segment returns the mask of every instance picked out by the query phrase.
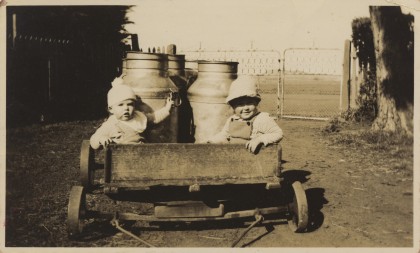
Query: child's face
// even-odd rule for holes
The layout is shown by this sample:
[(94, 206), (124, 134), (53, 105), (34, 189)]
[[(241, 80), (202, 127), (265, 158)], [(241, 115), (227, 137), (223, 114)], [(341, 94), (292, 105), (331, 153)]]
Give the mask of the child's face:
[(135, 105), (133, 100), (129, 99), (127, 99), (110, 107), (109, 110), (118, 120), (127, 121), (133, 118), (134, 110)]
[(243, 97), (238, 99), (232, 103), (232, 107), (234, 111), (235, 115), (236, 115), (245, 120), (252, 118), (258, 111), (258, 102), (256, 99), (249, 97)]

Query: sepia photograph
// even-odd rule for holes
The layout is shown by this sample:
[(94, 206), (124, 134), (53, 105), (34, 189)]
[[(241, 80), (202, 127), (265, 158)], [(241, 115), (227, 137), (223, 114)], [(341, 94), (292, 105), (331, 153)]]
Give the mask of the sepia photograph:
[(414, 86), (419, 68), (415, 53), (420, 5), (418, 0), (371, 0), (367, 1), (301, 0), (226, 0), (50, 1), (0, 0), (2, 42), (1, 65), (0, 186), (0, 252), (24, 252), (36, 249), (66, 249), (131, 251), (149, 247), (181, 251), (244, 248), (256, 251), (288, 250), (313, 252), (333, 250), (399, 252), (420, 252), (418, 159), (419, 143), (418, 89)]

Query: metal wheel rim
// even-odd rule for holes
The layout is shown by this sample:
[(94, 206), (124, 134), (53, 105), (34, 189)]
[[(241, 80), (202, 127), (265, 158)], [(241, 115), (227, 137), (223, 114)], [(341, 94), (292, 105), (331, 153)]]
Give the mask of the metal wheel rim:
[(306, 195), (304, 190), (300, 182), (297, 181), (292, 184), (293, 191), (293, 195), (294, 194), (292, 203), (288, 204), (289, 213), (287, 218), (289, 226), (293, 232), (302, 232), (306, 229), (308, 222), (308, 207)]
[(84, 188), (81, 186), (73, 186), (70, 193), (68, 208), (68, 215), (67, 222), (68, 232), (69, 236), (73, 238), (79, 236), (83, 232), (84, 224), (83, 220), (86, 214), (86, 196)]
[(94, 174), (92, 170), (92, 164), (93, 166), (92, 158), (93, 160), (92, 153), (92, 152), (89, 141), (83, 141), (82, 144), (80, 156), (80, 179), (83, 186), (88, 189), (93, 185), (94, 179)]

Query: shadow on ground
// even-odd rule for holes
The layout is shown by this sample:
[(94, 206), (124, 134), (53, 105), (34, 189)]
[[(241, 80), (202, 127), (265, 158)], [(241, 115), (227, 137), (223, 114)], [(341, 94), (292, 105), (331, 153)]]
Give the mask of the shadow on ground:
[(328, 200), (324, 197), (325, 189), (321, 188), (312, 188), (305, 190), (305, 192), (307, 197), (309, 213), (307, 232), (312, 232), (316, 230), (322, 226), (324, 220), (324, 216), (321, 210), (323, 208), (324, 204), (328, 204)]

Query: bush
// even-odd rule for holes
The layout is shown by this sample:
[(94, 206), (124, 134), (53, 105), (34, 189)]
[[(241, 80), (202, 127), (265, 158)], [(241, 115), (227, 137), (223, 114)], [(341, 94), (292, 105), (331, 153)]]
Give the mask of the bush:
[(348, 120), (359, 122), (371, 122), (377, 117), (377, 101), (376, 78), (376, 63), (373, 39), (373, 35), (371, 27), (371, 22), (370, 18), (357, 18), (352, 21), (352, 42), (357, 51), (357, 56), (359, 60), (359, 67), (363, 72), (365, 77), (362, 83), (361, 83), (358, 97), (356, 101), (357, 105), (357, 109), (350, 109), (343, 113), (342, 117)]
[(373, 73), (368, 73), (368, 75), (364, 82), (361, 86), (359, 95), (356, 101), (357, 105), (357, 109), (351, 108), (347, 110), (348, 111), (343, 112), (341, 116), (346, 120), (350, 121), (363, 122), (372, 122), (376, 118), (378, 109), (377, 102), (376, 93), (377, 95), (376, 88), (376, 75)]
[(335, 116), (337, 117), (334, 117), (327, 123), (325, 127), (323, 127), (322, 132), (327, 133), (333, 133), (340, 132), (343, 123), (343, 119), (339, 117)]

